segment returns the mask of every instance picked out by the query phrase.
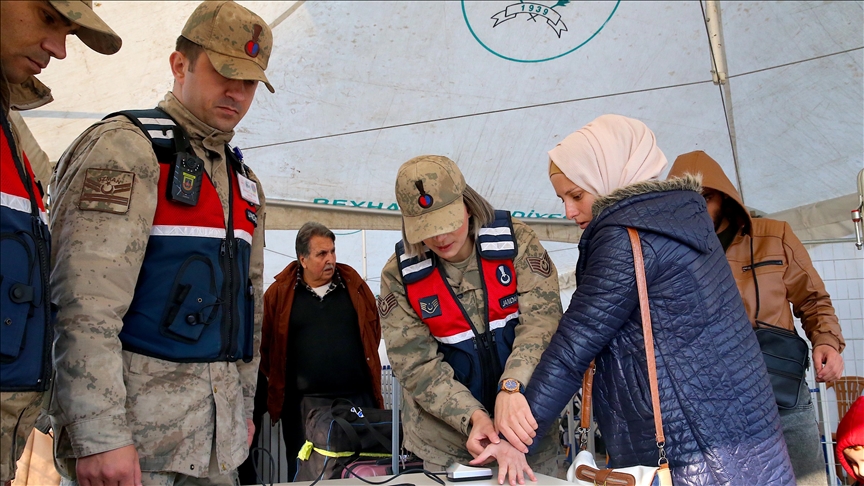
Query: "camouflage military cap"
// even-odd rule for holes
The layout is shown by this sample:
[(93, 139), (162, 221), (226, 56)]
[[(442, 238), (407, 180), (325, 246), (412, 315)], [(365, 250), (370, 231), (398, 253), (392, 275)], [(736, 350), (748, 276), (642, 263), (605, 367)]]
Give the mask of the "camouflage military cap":
[(182, 36), (203, 47), (214, 68), (224, 77), (232, 79), (262, 81), (270, 92), (275, 92), (264, 73), (267, 67), (272, 48), (273, 40), (271, 29), (263, 19), (249, 10), (232, 1), (203, 1), (188, 19), (182, 31)]
[(447, 157), (434, 155), (424, 155), (412, 159), (404, 163), (399, 169), (395, 188), (397, 201), (401, 210), (408, 243), (418, 243), (425, 239), (454, 231), (460, 228), (464, 222), (465, 208), (463, 196), (466, 185), (463, 175), (454, 162)]
[(84, 44), (99, 53), (108, 55), (116, 53), (121, 48), (122, 42), (120, 37), (93, 11), (91, 0), (50, 0), (50, 4), (62, 15), (72, 22), (80, 26), (76, 34)]

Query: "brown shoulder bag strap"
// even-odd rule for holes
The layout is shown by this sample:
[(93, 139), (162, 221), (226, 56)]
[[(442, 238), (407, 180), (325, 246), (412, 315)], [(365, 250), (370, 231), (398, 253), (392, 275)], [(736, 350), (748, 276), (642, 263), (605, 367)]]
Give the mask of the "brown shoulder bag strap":
[(665, 439), (662, 427), (662, 418), (660, 409), (659, 390), (656, 368), (655, 354), (646, 279), (640, 238), (637, 231), (633, 228), (627, 228), (634, 256), (634, 263), (641, 314), (648, 373), (655, 427), (655, 433), (658, 446), (662, 452)]
[(593, 389), (593, 380), (595, 369), (595, 362), (593, 359), (584, 374), (583, 379), (580, 425), (578, 429), (580, 440), (580, 450), (586, 450), (588, 443), (588, 434), (590, 430), (591, 422), (592, 393)]
[[(647, 287), (641, 243), (638, 233), (634, 228), (627, 228), (634, 257), (634, 265), (639, 299), (648, 372), (655, 428), (655, 434), (660, 456), (659, 465), (668, 464), (665, 451), (665, 437), (663, 431), (659, 395), (659, 389), (656, 370), (656, 363)], [(596, 363), (592, 361), (583, 378), (582, 410), (579, 431), (582, 451), (587, 448), (587, 434), (590, 428), (591, 393), (593, 388), (593, 377)]]

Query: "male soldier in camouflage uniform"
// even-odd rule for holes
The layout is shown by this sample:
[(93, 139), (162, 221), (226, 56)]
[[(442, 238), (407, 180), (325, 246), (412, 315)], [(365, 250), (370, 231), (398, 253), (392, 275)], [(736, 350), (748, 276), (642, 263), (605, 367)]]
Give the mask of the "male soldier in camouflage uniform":
[[(405, 163), (398, 172), (395, 191), (403, 217), (403, 239), (383, 269), (379, 302), (382, 330), (392, 368), (403, 387), (403, 423), (405, 447), (423, 459), (426, 469), (441, 470), (454, 463), (468, 464), (489, 441), (498, 442), (498, 432), (511, 431), (529, 442), (534, 433), (527, 423), (519, 425), (521, 419), (531, 415), (522, 392), (556, 328), (562, 313), (556, 269), (533, 231), (521, 221), (509, 218), (509, 213), (495, 210), (467, 184), (453, 161), (443, 156), (420, 156)], [(538, 453), (528, 458), (536, 472), (556, 476), (556, 434), (548, 434)], [(522, 469), (508, 473), (522, 477)]]
[[(0, 251), (2, 255), (0, 262), (0, 322), (0, 415), (0, 484), (5, 484), (15, 476), (15, 468), (40, 409), (42, 395), (50, 380), (50, 346), (52, 335), (47, 288), (48, 252), (49, 240), (40, 189), (29, 163), (21, 148), (22, 140), (10, 118), (10, 109), (25, 110), (42, 106), (52, 101), (50, 90), (35, 78), (53, 57), (60, 59), (66, 58), (65, 42), (68, 35), (75, 34), (92, 49), (103, 54), (113, 54), (120, 49), (121, 39), (93, 12), (90, 1), (2, 1), (0, 5), (0, 117), (2, 121), (2, 179), (0, 183)], [(22, 280), (18, 271), (23, 267), (22, 247), (14, 248), (16, 240), (21, 241), (22, 232), (29, 233), (32, 273)], [(29, 288), (31, 300), (15, 294), (16, 289)]]
[[(233, 130), (249, 109), (259, 81), (274, 91), (264, 74), (272, 48), (272, 33), (262, 18), (233, 2), (203, 2), (190, 16), (169, 59), (175, 84), (154, 112), (133, 122), (134, 117), (112, 116), (96, 124), (76, 139), (58, 163), (53, 184), (57, 192), (51, 221), (54, 238), (53, 300), (59, 307), (55, 348), (56, 384), (50, 411), (55, 432), (56, 462), (65, 484), (171, 485), (176, 484), (236, 484), (236, 469), (245, 459), (254, 429), (252, 418), (259, 354), (261, 320), (264, 196), (259, 182), (227, 144), (234, 135)], [(156, 153), (157, 141), (167, 141), (173, 149), (166, 158)]]

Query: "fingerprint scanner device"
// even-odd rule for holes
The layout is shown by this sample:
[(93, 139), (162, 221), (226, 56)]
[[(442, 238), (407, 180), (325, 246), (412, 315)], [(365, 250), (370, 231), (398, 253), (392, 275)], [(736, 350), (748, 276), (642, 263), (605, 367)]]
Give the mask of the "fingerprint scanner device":
[(493, 476), (491, 468), (481, 467), (473, 467), (455, 463), (447, 468), (447, 479), (452, 482), (469, 481), (491, 479)]

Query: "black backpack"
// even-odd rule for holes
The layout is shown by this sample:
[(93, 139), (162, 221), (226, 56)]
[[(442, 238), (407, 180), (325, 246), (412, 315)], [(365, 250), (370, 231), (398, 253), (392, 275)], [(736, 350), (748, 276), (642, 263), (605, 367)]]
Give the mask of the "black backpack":
[[(319, 478), (323, 480), (341, 478), (344, 468), (358, 459), (376, 459), (392, 457), (392, 411), (368, 407), (360, 408), (347, 399), (334, 399), (331, 405), (312, 408), (306, 417), (305, 430), (307, 441), (301, 450), (299, 455), (296, 475), (293, 481), (313, 481)], [(401, 444), (402, 433), (400, 424), (399, 435), (399, 444)]]

